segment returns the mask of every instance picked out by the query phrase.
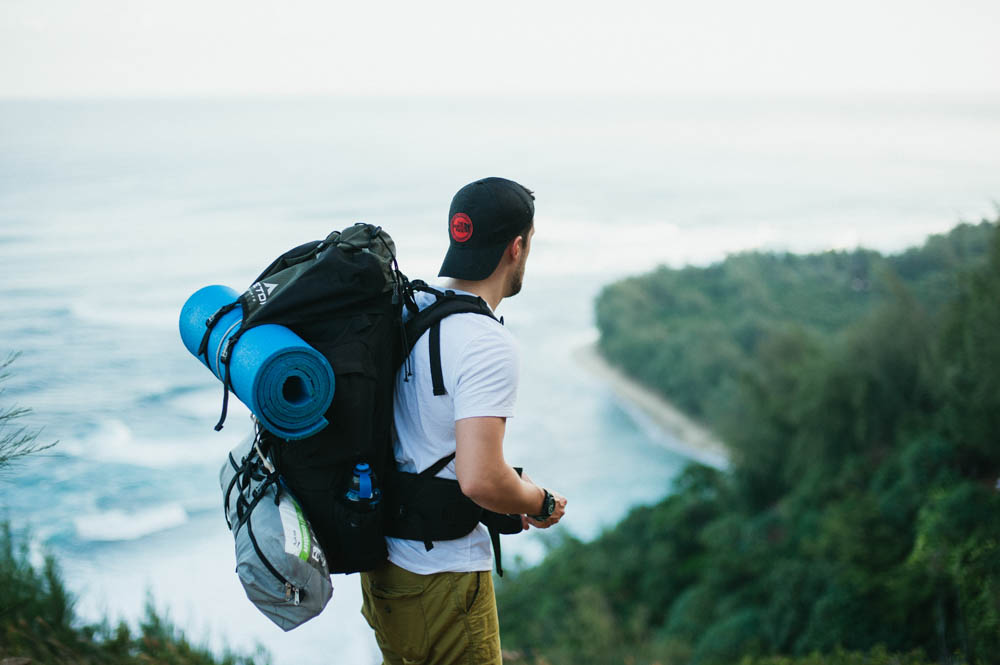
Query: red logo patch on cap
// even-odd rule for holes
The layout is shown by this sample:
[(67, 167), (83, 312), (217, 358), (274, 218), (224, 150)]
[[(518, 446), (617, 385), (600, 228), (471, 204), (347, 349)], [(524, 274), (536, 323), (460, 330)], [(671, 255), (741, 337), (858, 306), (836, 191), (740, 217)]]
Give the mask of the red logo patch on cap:
[(468, 241), (471, 237), (473, 232), (473, 226), (471, 220), (467, 214), (463, 213), (456, 213), (452, 218), (450, 222), (450, 234), (454, 241), (461, 243)]

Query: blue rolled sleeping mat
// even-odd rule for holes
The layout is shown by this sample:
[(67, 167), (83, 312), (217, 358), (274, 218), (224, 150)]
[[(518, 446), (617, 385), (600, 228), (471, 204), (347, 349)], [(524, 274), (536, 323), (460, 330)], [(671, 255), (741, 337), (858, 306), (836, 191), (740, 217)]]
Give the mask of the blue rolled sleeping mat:
[[(246, 330), (233, 347), (230, 360), (231, 387), (238, 399), (245, 404), (266, 429), (283, 438), (295, 440), (311, 436), (322, 430), (328, 423), (324, 416), (333, 399), (335, 387), (334, 373), (327, 359), (288, 328), (273, 324), (264, 324)], [(182, 308), (179, 321), (180, 334), (186, 349), (206, 365), (221, 382), (225, 375), (225, 365), (220, 362), (220, 357), (230, 336), (240, 327), (243, 310), (238, 306), (217, 321), (209, 338), (207, 354), (199, 356), (198, 352), (206, 327), (206, 320), (223, 306), (236, 300), (239, 294), (227, 286), (213, 285), (201, 288), (188, 298)]]

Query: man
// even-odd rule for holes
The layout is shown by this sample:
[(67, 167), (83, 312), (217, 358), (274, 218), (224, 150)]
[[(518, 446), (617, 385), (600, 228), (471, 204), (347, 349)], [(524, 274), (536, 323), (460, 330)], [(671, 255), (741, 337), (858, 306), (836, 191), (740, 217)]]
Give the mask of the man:
[[(518, 351), (514, 338), (496, 319), (476, 313), (459, 313), (443, 319), (440, 325), (441, 373), (445, 394), (435, 394), (430, 369), (429, 335), (421, 336), (411, 354), (411, 377), (402, 369), (397, 377), (394, 410), (396, 464), (400, 470), (416, 474), (454, 451), (455, 458), (436, 475), (457, 480), (463, 493), (482, 508), (502, 514), (522, 515), (522, 527), (548, 528), (562, 519), (567, 499), (538, 486), (507, 464), (502, 453), (506, 419), (513, 415), (518, 379)], [(499, 630), (492, 578), (491, 538), (481, 523), (464, 537), (433, 542), (430, 550), (422, 541), (387, 538), (389, 561), (379, 569), (362, 575), (365, 617), (373, 627), (386, 664), (417, 663), (437, 665), (456, 663), (501, 665)], [(517, 183), (501, 178), (486, 178), (463, 187), (453, 198), (449, 214), (450, 246), (438, 276), (449, 278), (440, 286), (452, 291), (480, 296), (494, 312), (502, 300), (520, 291), (534, 229), (533, 193)], [(434, 301), (434, 295), (418, 292), (418, 306), (422, 309)]]

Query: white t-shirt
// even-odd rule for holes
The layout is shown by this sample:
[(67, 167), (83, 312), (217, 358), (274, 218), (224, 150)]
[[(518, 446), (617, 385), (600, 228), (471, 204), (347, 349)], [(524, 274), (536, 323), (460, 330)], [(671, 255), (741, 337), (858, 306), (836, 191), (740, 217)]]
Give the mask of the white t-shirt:
[[(412, 376), (405, 382), (405, 367), (397, 373), (394, 399), (395, 459), (399, 470), (416, 473), (427, 468), (456, 449), (455, 421), (471, 417), (513, 417), (519, 374), (519, 351), (513, 335), (491, 317), (476, 313), (459, 313), (445, 318), (440, 323), (441, 363), (446, 395), (437, 396), (433, 394), (429, 355), (429, 334), (424, 334), (417, 342), (410, 355)], [(387, 537), (389, 561), (413, 573), (490, 571), (493, 567), (490, 540), (486, 527), (479, 523), (470, 534), (459, 539), (434, 542), (431, 550), (427, 551), (423, 542)], [(415, 299), (421, 310), (434, 302), (434, 295), (418, 292)], [(438, 477), (456, 479), (455, 464), (454, 459), (438, 473)]]

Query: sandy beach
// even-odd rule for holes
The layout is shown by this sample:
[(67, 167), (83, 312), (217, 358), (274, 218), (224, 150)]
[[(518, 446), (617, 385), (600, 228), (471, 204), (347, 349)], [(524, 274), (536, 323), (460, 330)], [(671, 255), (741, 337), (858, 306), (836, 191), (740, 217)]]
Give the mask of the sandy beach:
[(574, 353), (574, 358), (584, 369), (605, 381), (629, 413), (643, 424), (651, 424), (665, 434), (661, 439), (668, 446), (697, 461), (718, 468), (728, 467), (729, 453), (723, 442), (701, 424), (691, 419), (660, 395), (631, 378), (608, 362), (600, 353), (595, 342), (577, 349)]

